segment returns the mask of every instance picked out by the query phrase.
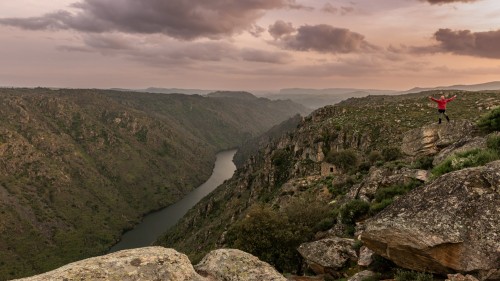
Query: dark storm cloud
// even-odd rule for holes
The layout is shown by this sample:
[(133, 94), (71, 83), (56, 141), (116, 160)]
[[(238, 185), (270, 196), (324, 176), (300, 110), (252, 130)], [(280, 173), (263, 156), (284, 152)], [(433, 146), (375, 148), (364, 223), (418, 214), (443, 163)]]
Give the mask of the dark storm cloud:
[(200, 37), (217, 38), (230, 35), (252, 27), (255, 21), (262, 16), (266, 10), (283, 8), (298, 9), (308, 9), (308, 7), (296, 4), (294, 0), (167, 0), (84, 0), (72, 5), (78, 12), (59, 11), (54, 13), (46, 14), (40, 17), (24, 18), (6, 18), (0, 19), (0, 24), (14, 26), (31, 30), (62, 29), (69, 29), (86, 32), (107, 32), (118, 31), (128, 33), (140, 33), (144, 34), (163, 33), (175, 38), (188, 40)]
[[(194, 64), (200, 62), (243, 61), (276, 64), (284, 64), (292, 61), (292, 57), (288, 53), (262, 50), (251, 48), (239, 48), (229, 43), (219, 41), (197, 42), (176, 42), (170, 39), (165, 40), (148, 42), (134, 36), (126, 36), (118, 34), (90, 34), (83, 36), (82, 40), (85, 45), (75, 46), (59, 46), (58, 49), (66, 51), (79, 52), (97, 52), (104, 55), (123, 56), (146, 64), (163, 65), (179, 65)], [(169, 48), (164, 48), (167, 44)], [(140, 44), (140, 48), (136, 47)]]
[(462, 30), (454, 31), (450, 29), (439, 29), (434, 35), (435, 40), (438, 41), (438, 44), (424, 47), (414, 47), (410, 50), (415, 53), (451, 53), (461, 55), (466, 55), (480, 57), (500, 59), (500, 30), (484, 32), (473, 32), (469, 30)]
[(285, 35), (288, 35), (296, 31), (296, 30), (290, 22), (285, 22), (281, 20), (277, 20), (274, 24), (270, 25), (268, 30), (272, 37), (276, 39), (277, 39)]
[(372, 45), (365, 40), (363, 35), (351, 31), (347, 29), (339, 28), (324, 24), (311, 26), (306, 25), (299, 27), (296, 34), (287, 35), (278, 40), (278, 43), (285, 47), (283, 48), (300, 51), (315, 51), (325, 53), (351, 53), (363, 51), (374, 50), (378, 48)]
[(481, 0), (420, 0), (426, 2), (427, 2), (431, 4), (446, 4), (462, 2), (463, 3), (476, 2)]

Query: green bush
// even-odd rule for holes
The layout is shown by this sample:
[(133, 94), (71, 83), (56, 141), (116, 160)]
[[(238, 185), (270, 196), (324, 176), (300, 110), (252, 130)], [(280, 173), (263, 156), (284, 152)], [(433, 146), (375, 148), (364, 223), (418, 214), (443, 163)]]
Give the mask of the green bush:
[(402, 195), (413, 189), (418, 186), (421, 185), (421, 182), (417, 180), (413, 180), (407, 184), (403, 185), (393, 185), (388, 187), (380, 188), (376, 191), (375, 198), (375, 202), (381, 202), (385, 199), (391, 199), (398, 195)]
[(382, 154), (378, 151), (374, 150), (375, 151), (371, 151), (368, 156), (368, 159), (371, 164), (375, 164), (378, 161), (383, 160)]
[(499, 153), (500, 153), (500, 134), (495, 134), (497, 135), (492, 135), (488, 137), (487, 142), (487, 146), (488, 148), (493, 150)]
[(385, 161), (393, 161), (399, 159), (402, 155), (400, 148), (396, 147), (387, 147), (382, 150), (382, 156)]
[(487, 132), (500, 131), (500, 107), (497, 107), (485, 115), (478, 121), (478, 125), (483, 131)]
[(341, 219), (341, 222), (348, 225), (354, 225), (355, 221), (360, 218), (368, 212), (370, 207), (369, 203), (366, 202), (362, 200), (356, 199), (342, 206), (339, 211)]
[(282, 149), (278, 150), (277, 150), (273, 153), (271, 161), (275, 168), (275, 184), (276, 186), (280, 186), (287, 181), (287, 180), (289, 176), (289, 171), (292, 165), (292, 157), (293, 159), (292, 153), (287, 150)]
[(302, 260), (296, 249), (302, 244), (313, 239), (316, 232), (331, 228), (335, 222), (337, 212), (333, 210), (326, 204), (310, 199), (297, 198), (292, 200), (288, 205), (281, 210), (277, 210), (261, 205), (252, 207), (244, 218), (230, 227), (226, 236), (227, 245), (250, 253), (269, 263), (282, 272), (300, 273)]
[(291, 246), (299, 246), (297, 238), (294, 234), (288, 222), (288, 218), (282, 215), (268, 207), (259, 206), (251, 209), (243, 220), (235, 224), (228, 230), (227, 239), (229, 246), (235, 248), (248, 252), (273, 265), (279, 270), (283, 271), (287, 265), (296, 264), (297, 255)]
[(394, 197), (405, 194), (415, 188), (423, 184), (417, 180), (413, 180), (407, 184), (403, 185), (396, 185), (380, 188), (376, 191), (374, 199), (370, 207), (370, 214), (374, 215), (384, 209), (391, 204), (392, 204)]
[(395, 274), (394, 279), (397, 281), (433, 281), (433, 275), (429, 273), (410, 271), (408, 270), (398, 269)]
[(394, 199), (388, 198), (387, 199), (383, 199), (381, 202), (377, 202), (373, 203), (370, 207), (370, 214), (375, 214), (381, 211), (391, 204), (392, 204), (393, 200)]
[(359, 158), (356, 152), (352, 150), (343, 150), (339, 151), (330, 151), (327, 155), (325, 160), (329, 163), (334, 165), (345, 172), (355, 169), (359, 164)]
[(425, 156), (421, 157), (419, 157), (416, 161), (413, 166), (414, 169), (420, 169), (429, 170), (433, 168), (433, 157)]
[(488, 163), (499, 159), (499, 152), (495, 150), (491, 149), (474, 149), (472, 150), (457, 154), (448, 158), (439, 165), (432, 170), (432, 174), (436, 177), (450, 172), (462, 169), (471, 167), (475, 167), (484, 165)]

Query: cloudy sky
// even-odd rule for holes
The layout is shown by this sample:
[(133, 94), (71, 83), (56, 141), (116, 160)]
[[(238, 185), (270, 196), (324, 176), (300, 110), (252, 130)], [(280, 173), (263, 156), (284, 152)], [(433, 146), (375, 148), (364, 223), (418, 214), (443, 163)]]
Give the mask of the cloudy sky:
[(481, 83), (500, 79), (500, 6), (496, 0), (52, 0), (0, 1), (0, 86), (108, 87), (141, 88), (150, 86), (237, 90), (272, 90), (291, 87), (325, 88), (334, 87), (346, 87), (392, 89), (408, 89), (415, 86), (431, 86)]

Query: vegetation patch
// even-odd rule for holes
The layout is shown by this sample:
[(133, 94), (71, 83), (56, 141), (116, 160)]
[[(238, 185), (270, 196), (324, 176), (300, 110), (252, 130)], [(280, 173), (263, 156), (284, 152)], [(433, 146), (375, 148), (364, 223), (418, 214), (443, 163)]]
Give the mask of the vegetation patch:
[(359, 158), (357, 154), (354, 150), (348, 150), (334, 151), (330, 151), (327, 155), (325, 159), (326, 161), (327, 162), (334, 165), (345, 172), (356, 169), (359, 164)]
[(397, 281), (433, 281), (433, 275), (429, 273), (412, 271), (408, 270), (401, 269), (397, 269), (394, 278)]
[(391, 204), (392, 204), (395, 197), (405, 194), (410, 191), (419, 186), (423, 184), (419, 180), (413, 180), (407, 184), (403, 185), (394, 185), (378, 189), (372, 202), (370, 206), (370, 214), (373, 215), (379, 212), (384, 209)]
[(485, 115), (478, 121), (478, 125), (483, 131), (488, 132), (500, 131), (500, 107), (497, 107)]
[[(295, 199), (280, 211), (264, 205), (258, 205), (251, 208), (244, 219), (231, 226), (227, 233), (226, 240), (229, 247), (236, 248), (250, 253), (271, 264), (281, 272), (290, 272), (296, 274), (301, 274), (302, 258), (296, 249), (303, 243), (311, 241), (315, 233), (333, 225), (336, 214), (331, 212), (330, 208), (325, 204), (320, 202), (301, 199)], [(331, 221), (325, 226), (326, 219)]]
[(475, 149), (457, 154), (452, 156), (448, 158), (439, 165), (435, 167), (432, 171), (433, 176), (437, 177), (450, 172), (466, 168), (481, 166), (493, 161), (500, 159), (500, 155), (498, 151), (490, 148), (486, 149)]

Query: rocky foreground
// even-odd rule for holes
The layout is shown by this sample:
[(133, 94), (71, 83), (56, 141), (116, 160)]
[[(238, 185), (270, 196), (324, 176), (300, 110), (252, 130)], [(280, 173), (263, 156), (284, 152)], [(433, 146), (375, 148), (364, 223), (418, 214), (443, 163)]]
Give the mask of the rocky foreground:
[(118, 252), (104, 256), (88, 259), (70, 264), (50, 272), (29, 278), (17, 279), (19, 281), (49, 281), (88, 280), (109, 280), (132, 281), (140, 280), (157, 281), (163, 280), (174, 281), (227, 281), (236, 280), (240, 281), (249, 280), (284, 281), (287, 280), (268, 264), (249, 254), (239, 250), (229, 249), (223, 249), (212, 251), (197, 265), (193, 267), (187, 256), (174, 250), (161, 247), (148, 247), (139, 249), (127, 250)]

